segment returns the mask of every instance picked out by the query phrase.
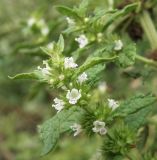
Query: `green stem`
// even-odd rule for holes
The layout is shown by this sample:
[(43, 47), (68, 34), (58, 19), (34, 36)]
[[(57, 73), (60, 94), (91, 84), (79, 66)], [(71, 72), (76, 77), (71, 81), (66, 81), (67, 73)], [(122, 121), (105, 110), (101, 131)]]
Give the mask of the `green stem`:
[(143, 29), (150, 43), (151, 47), (153, 50), (157, 49), (157, 32), (153, 22), (148, 12), (149, 11), (143, 11), (140, 17), (140, 21)]
[(157, 62), (156, 62), (153, 60), (143, 57), (139, 55), (136, 55), (136, 59), (140, 61), (145, 63), (146, 64), (156, 67), (157, 67)]

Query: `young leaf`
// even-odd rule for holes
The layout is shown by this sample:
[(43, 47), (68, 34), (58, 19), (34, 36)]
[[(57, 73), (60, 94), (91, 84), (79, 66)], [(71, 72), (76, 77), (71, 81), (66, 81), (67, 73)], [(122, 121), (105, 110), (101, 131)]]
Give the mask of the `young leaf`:
[(57, 45), (59, 49), (60, 52), (63, 52), (64, 50), (64, 39), (62, 35), (60, 35)]
[(141, 95), (135, 96), (127, 100), (123, 103), (114, 111), (112, 116), (114, 117), (123, 116), (121, 117), (126, 116), (127, 116), (127, 115), (135, 113), (141, 109), (144, 108), (148, 107), (152, 105), (157, 100), (156, 97), (155, 97), (150, 94), (146, 95)]
[(9, 76), (10, 79), (17, 79), (15, 80), (20, 79), (24, 79), (35, 80), (39, 80), (39, 79), (38, 75), (34, 72), (30, 73), (24, 73), (18, 74), (12, 77), (13, 76)]
[(44, 155), (51, 151), (55, 146), (56, 145), (61, 133), (65, 132), (70, 129), (70, 126), (77, 121), (78, 121), (83, 112), (82, 109), (73, 107), (68, 110), (64, 110), (55, 115), (54, 117), (48, 120), (43, 124), (39, 127), (39, 130), (40, 136), (44, 144), (43, 151), (42, 150), (42, 155)]

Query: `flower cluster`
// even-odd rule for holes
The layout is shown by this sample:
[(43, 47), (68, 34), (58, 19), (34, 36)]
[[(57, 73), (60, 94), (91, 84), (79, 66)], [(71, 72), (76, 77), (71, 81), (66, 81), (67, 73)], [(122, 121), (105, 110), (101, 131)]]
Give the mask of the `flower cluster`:
[[(67, 88), (67, 87), (63, 87), (65, 88), (63, 89), (67, 91), (66, 98), (67, 99), (69, 104), (72, 105), (76, 105), (74, 104), (78, 103), (79, 99), (82, 97), (81, 93), (81, 89), (74, 88), (70, 89)], [(78, 66), (74, 61), (73, 57), (65, 57), (64, 60), (64, 68), (65, 70), (70, 69), (74, 69)], [(62, 110), (66, 104), (67, 102), (65, 101), (64, 103), (64, 101), (57, 98), (54, 99), (55, 104), (53, 105), (52, 105), (58, 112)], [(88, 80), (87, 75), (84, 71), (82, 74), (78, 76), (77, 81), (80, 85), (84, 82)], [(62, 75), (58, 75), (60, 76), (58, 77), (60, 81), (63, 81), (65, 77), (65, 75), (61, 74)], [(48, 74), (49, 68), (44, 68), (44, 72), (46, 70)], [(70, 87), (72, 83), (69, 83)]]
[(98, 120), (94, 121), (93, 125), (95, 126), (92, 128), (93, 132), (98, 133), (101, 135), (105, 135), (107, 133), (107, 129), (105, 127), (106, 123), (105, 125), (105, 122), (104, 122)]

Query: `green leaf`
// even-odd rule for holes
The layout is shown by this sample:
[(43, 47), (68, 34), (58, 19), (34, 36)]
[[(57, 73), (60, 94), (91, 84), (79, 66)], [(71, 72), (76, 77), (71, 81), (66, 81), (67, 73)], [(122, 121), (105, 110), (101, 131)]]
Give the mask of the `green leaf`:
[(152, 105), (157, 100), (156, 97), (155, 97), (150, 94), (146, 95), (141, 95), (135, 96), (129, 99), (124, 102), (114, 111), (112, 116), (115, 117), (121, 116), (120, 117), (126, 116), (130, 114), (136, 113), (138, 111), (143, 108), (145, 108)]
[(88, 76), (88, 82), (87, 83), (91, 86), (101, 79), (101, 76), (102, 70), (103, 72), (106, 66), (105, 64), (99, 64), (87, 70), (86, 72)]
[(30, 73), (24, 73), (18, 74), (12, 77), (13, 76), (9, 76), (10, 79), (16, 79), (14, 80), (21, 79), (25, 79), (34, 80), (38, 80), (39, 79), (38, 75), (34, 72)]
[(80, 18), (74, 10), (68, 7), (64, 6), (56, 6), (57, 10), (62, 14), (73, 18), (76, 19), (74, 18), (79, 19), (80, 19)]
[(135, 63), (136, 51), (136, 47), (134, 43), (129, 44), (125, 45), (123, 49), (120, 51), (119, 52), (118, 57), (116, 63), (121, 67), (125, 68), (134, 64)]
[(60, 35), (57, 45), (60, 52), (63, 52), (64, 50), (64, 39), (62, 35)]
[(116, 59), (117, 58), (115, 55), (114, 57), (110, 57), (104, 58), (96, 57), (87, 59), (83, 65), (79, 67), (74, 76), (74, 78), (78, 76), (78, 75), (91, 68), (99, 64), (107, 62), (110, 62)]
[(117, 10), (116, 13), (114, 9), (113, 15), (110, 11), (108, 12), (106, 12), (106, 17), (109, 19), (107, 19), (103, 28), (104, 31), (109, 25), (120, 17), (120, 18), (127, 15), (128, 14), (134, 11), (138, 7), (139, 3), (132, 3), (134, 4), (130, 4), (125, 7), (121, 10)]
[(44, 155), (50, 152), (56, 145), (60, 136), (60, 134), (65, 132), (69, 130), (71, 125), (79, 120), (83, 112), (82, 109), (74, 107), (68, 110), (64, 110), (55, 115), (54, 117), (48, 120), (43, 124), (39, 127), (39, 130), (40, 136), (44, 144), (43, 150), (42, 151), (42, 155)]
[(147, 118), (148, 114), (152, 111), (152, 107), (153, 106), (144, 108), (137, 112), (133, 114), (128, 115), (125, 119), (125, 123), (127, 123), (129, 127), (130, 128), (135, 131), (137, 131), (140, 127), (146, 123)]

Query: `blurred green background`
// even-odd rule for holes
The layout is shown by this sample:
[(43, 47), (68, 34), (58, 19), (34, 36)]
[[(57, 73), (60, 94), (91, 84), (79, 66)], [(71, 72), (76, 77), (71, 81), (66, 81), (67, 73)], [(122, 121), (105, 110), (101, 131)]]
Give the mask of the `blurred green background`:
[[(65, 135), (65, 139), (61, 139), (61, 143), (57, 147), (56, 151), (45, 157), (40, 157), (40, 153), (42, 145), (37, 133), (37, 126), (54, 114), (51, 105), (53, 101), (53, 95), (47, 86), (40, 85), (36, 85), (36, 83), (29, 81), (14, 81), (7, 78), (18, 73), (31, 71), (39, 65), (45, 57), (39, 47), (40, 46), (57, 39), (60, 33), (66, 24), (65, 17), (61, 16), (55, 9), (55, 5), (59, 4), (63, 4), (71, 6), (80, 2), (78, 1), (70, 0), (66, 1), (58, 0), (34, 0), (36, 1), (28, 0), (23, 1), (21, 0), (0, 0), (0, 77), (0, 160), (34, 160), (38, 159), (49, 160), (68, 160), (72, 159), (78, 160), (89, 159), (95, 152), (95, 142), (92, 140), (88, 140), (82, 137), (82, 140), (75, 138), (75, 142), (73, 136)], [(49, 34), (42, 34), (40, 28), (36, 29), (29, 28), (28, 22), (33, 16), (39, 20), (44, 21), (44, 25), (49, 28)]]

